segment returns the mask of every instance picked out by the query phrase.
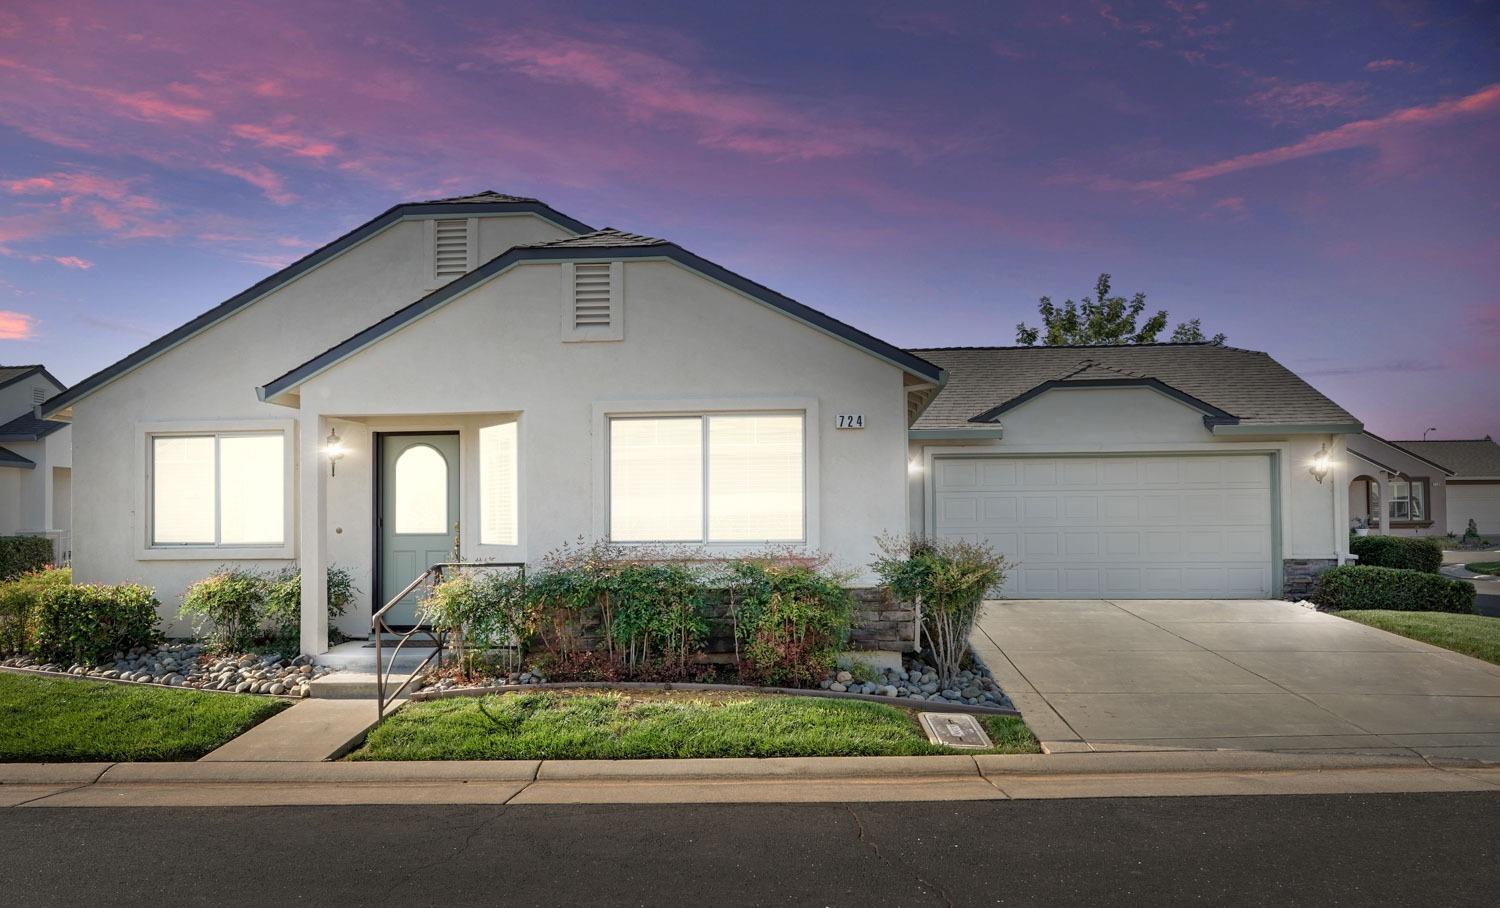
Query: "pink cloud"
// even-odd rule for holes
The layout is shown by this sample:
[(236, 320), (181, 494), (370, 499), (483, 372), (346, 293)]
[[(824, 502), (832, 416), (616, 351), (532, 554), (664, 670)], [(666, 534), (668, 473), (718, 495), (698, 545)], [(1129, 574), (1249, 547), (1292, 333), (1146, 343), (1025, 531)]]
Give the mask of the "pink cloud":
[(1418, 72), (1425, 68), (1420, 64), (1393, 58), (1371, 60), (1365, 64), (1364, 69), (1371, 72), (1402, 71), (1410, 73)]
[(496, 63), (539, 81), (569, 85), (597, 92), (619, 105), (628, 119), (680, 126), (694, 132), (701, 145), (781, 159), (811, 159), (845, 157), (870, 151), (914, 151), (914, 143), (900, 135), (852, 122), (826, 111), (799, 110), (764, 95), (730, 87), (714, 72), (689, 67), (627, 43), (589, 40), (536, 30), (512, 32), (490, 44), (488, 54)]
[(1331, 130), (1320, 132), (1294, 143), (1234, 157), (1178, 172), (1164, 179), (1131, 183), (1119, 182), (1102, 188), (1127, 188), (1166, 193), (1178, 192), (1192, 184), (1234, 173), (1271, 166), (1299, 159), (1362, 147), (1397, 150), (1413, 132), (1500, 110), (1500, 84), (1495, 84), (1460, 98), (1430, 105), (1405, 108), (1380, 117), (1352, 122)]
[(337, 151), (337, 147), (331, 143), (285, 130), (245, 123), (232, 125), (231, 131), (236, 135), (249, 140), (261, 147), (287, 151), (296, 156), (320, 159), (330, 156)]
[(1362, 84), (1351, 82), (1334, 83), (1317, 81), (1301, 82), (1290, 82), (1276, 78), (1257, 79), (1259, 88), (1244, 99), (1244, 103), (1268, 121), (1277, 125), (1301, 123), (1331, 115), (1350, 115), (1361, 111), (1368, 104), (1368, 97)]
[(206, 165), (210, 169), (239, 179), (261, 190), (270, 200), (280, 205), (286, 205), (296, 201), (297, 196), (286, 188), (284, 179), (279, 175), (262, 164), (234, 164), (226, 162), (214, 162)]
[(23, 313), (7, 310), (0, 310), (0, 340), (28, 340), (34, 338), (36, 321), (32, 316)]

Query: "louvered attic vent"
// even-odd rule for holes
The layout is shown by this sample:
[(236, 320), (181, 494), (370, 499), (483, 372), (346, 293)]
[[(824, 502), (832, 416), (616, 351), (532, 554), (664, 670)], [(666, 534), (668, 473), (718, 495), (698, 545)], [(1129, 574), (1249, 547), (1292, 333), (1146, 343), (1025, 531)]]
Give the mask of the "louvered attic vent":
[(33, 389), (33, 403), (39, 405), (44, 403), (48, 396), (45, 389), (38, 387)]
[(441, 281), (448, 281), (463, 275), (469, 270), (469, 219), (457, 219), (455, 220), (436, 220), (434, 227), (434, 276)]
[(577, 263), (575, 267), (573, 293), (573, 324), (575, 329), (586, 328), (608, 328), (611, 322), (611, 268), (609, 263)]

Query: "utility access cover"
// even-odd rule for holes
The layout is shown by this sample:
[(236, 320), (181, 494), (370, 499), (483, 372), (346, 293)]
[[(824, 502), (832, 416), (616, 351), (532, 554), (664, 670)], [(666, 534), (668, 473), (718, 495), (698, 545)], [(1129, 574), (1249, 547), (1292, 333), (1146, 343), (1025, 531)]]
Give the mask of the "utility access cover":
[(978, 721), (972, 715), (957, 713), (945, 713), (921, 712), (918, 718), (931, 743), (960, 748), (989, 748), (993, 746), (991, 741)]

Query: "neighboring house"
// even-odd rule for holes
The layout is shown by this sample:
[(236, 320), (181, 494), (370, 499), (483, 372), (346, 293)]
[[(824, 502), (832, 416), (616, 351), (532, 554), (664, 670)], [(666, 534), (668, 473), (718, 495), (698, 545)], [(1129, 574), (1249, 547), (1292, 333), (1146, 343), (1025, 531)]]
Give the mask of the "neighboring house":
[(1480, 439), (1465, 440), (1401, 441), (1400, 445), (1424, 457), (1440, 463), (1452, 471), (1446, 482), (1446, 532), (1462, 536), (1470, 519), (1476, 522), (1479, 532), (1489, 536), (1500, 535), (1500, 447), (1490, 436)]
[(458, 544), (464, 559), (533, 562), (568, 540), (690, 544), (723, 556), (785, 545), (821, 550), (866, 582), (876, 535), (908, 529), (990, 540), (1021, 562), (1013, 590), (1033, 596), (1263, 596), (1302, 591), (1311, 572), (1348, 556), (1343, 437), (1360, 423), (1264, 354), (1207, 345), (1066, 349), (904, 351), (663, 240), (588, 226), (530, 198), (485, 194), (398, 206), (51, 400), (43, 414), (71, 419), (79, 439), (75, 571), (79, 581), (141, 580), (156, 587), (169, 615), (185, 587), (220, 565), (303, 566), (303, 649), (318, 653), (327, 640), (322, 572), (331, 562), (351, 568), (362, 594), (341, 629), (367, 633), (370, 612)]
[(1454, 471), (1412, 450), (1410, 442), (1393, 442), (1367, 432), (1348, 437), (1347, 444), (1351, 459), (1349, 490), (1349, 514), (1352, 527), (1368, 529), (1372, 533), (1415, 536), (1442, 535), (1449, 531), (1445, 520), (1450, 492), (1447, 486)]
[(0, 366), (0, 536), (23, 534), (44, 534), (53, 538), (56, 559), (66, 561), (71, 510), (71, 429), (66, 422), (37, 418), (35, 408), (66, 387), (41, 365)]

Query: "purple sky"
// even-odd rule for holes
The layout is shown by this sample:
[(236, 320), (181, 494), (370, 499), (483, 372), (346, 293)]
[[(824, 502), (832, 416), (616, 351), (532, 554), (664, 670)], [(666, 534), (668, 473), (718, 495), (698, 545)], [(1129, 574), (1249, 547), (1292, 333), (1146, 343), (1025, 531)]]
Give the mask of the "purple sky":
[(1492, 3), (754, 3), (325, 3), (11, 2), (0, 9), (0, 362), (45, 362), (65, 382), (77, 381), (398, 201), (489, 189), (537, 197), (585, 221), (664, 237), (899, 345), (1008, 344), (1041, 295), (1080, 296), (1105, 269), (1120, 289), (1229, 335), (1230, 344), (1269, 351), (1387, 437), (1500, 436), (1500, 7)]

